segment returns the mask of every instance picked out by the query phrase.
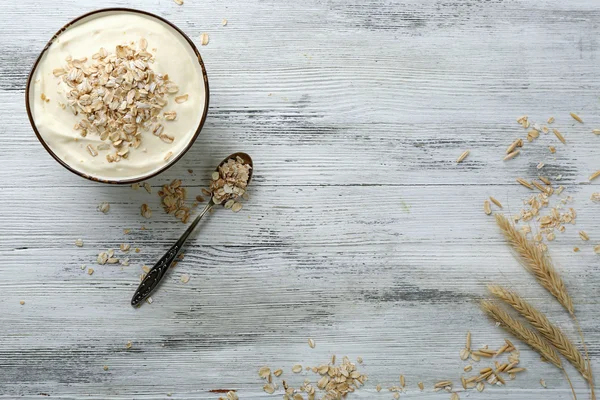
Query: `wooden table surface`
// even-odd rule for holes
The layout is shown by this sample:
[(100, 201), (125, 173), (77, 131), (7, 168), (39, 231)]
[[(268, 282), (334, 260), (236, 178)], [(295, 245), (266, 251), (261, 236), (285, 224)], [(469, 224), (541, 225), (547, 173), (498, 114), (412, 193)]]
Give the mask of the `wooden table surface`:
[[(502, 283), (521, 292), (577, 341), (576, 331), (565, 312), (516, 262), (491, 218), (483, 213), (483, 201), (491, 194), (503, 202), (505, 213), (517, 214), (530, 191), (514, 182), (517, 177), (531, 179), (542, 173), (566, 187), (563, 196), (573, 195), (578, 220), (550, 244), (550, 251), (574, 299), (596, 371), (600, 371), (599, 257), (592, 250), (600, 241), (600, 204), (591, 203), (590, 194), (600, 191), (600, 182), (589, 184), (588, 176), (600, 168), (600, 137), (591, 132), (600, 126), (600, 4), (595, 0), (502, 1), (384, 0), (228, 1), (188, 0), (180, 7), (171, 0), (21, 0), (0, 3), (0, 253), (0, 399), (217, 399), (216, 389), (236, 389), (241, 399), (282, 398), (282, 390), (267, 396), (256, 371), (263, 365), (284, 369), (283, 378), (296, 387), (307, 377), (316, 382), (312, 373), (292, 374), (292, 364), (320, 365), (333, 355), (365, 359), (359, 369), (369, 375), (369, 382), (349, 399), (392, 399), (392, 393), (374, 388), (397, 385), (400, 373), (406, 376), (407, 392), (400, 398), (449, 399), (450, 393), (432, 391), (436, 380), (451, 379), (458, 388), (464, 364), (458, 356), (470, 329), (474, 346), (498, 347), (506, 335), (485, 318), (477, 304), (488, 283)], [(125, 6), (153, 12), (173, 21), (199, 45), (201, 32), (208, 32), (211, 43), (200, 48), (207, 68), (211, 91), (209, 115), (199, 140), (177, 165), (150, 181), (154, 193), (89, 182), (63, 169), (40, 146), (29, 124), (24, 107), (24, 90), (29, 69), (48, 39), (69, 20), (85, 12), (107, 6)], [(207, 219), (185, 249), (185, 259), (172, 269), (151, 303), (135, 309), (128, 305), (144, 264), (152, 264), (184, 230), (184, 225), (162, 212), (156, 191), (174, 178), (181, 178), (191, 194), (199, 193), (215, 163), (234, 151), (246, 151), (256, 160), (250, 200), (239, 214), (219, 210)], [(570, 392), (559, 370), (540, 361), (538, 355), (516, 341), (526, 371), (505, 386), (459, 394), (474, 399), (570, 399)], [(523, 113), (542, 124), (552, 115), (568, 143), (563, 146), (551, 133), (525, 145), (522, 155), (508, 162), (501, 161), (507, 145), (527, 132), (514, 121)], [(96, 265), (96, 255), (125, 242), (140, 248), (128, 266)], [(587, 388), (576, 372), (568, 367), (580, 399), (590, 398)], [(149, 221), (138, 212), (145, 201), (155, 210)], [(106, 216), (95, 209), (105, 200), (112, 205)], [(455, 159), (468, 148), (472, 152), (461, 165)], [(581, 126), (568, 113), (577, 112), (586, 122)], [(579, 240), (578, 230), (589, 232), (590, 242)], [(317, 341), (314, 350), (306, 344), (309, 337)], [(79, 237), (85, 241), (82, 249), (73, 244)], [(180, 279), (184, 273), (192, 278), (185, 285)], [(90, 277), (81, 266), (96, 269)]]

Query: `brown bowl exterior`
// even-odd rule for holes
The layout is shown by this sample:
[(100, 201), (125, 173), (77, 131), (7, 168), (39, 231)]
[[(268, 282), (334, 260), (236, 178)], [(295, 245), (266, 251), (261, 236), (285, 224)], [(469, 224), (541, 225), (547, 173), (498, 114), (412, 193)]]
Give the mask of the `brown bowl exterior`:
[[(100, 9), (84, 14), (72, 20), (62, 27), (50, 40), (46, 45), (36, 60), (29, 74), (26, 86), (25, 95), (26, 110), (31, 126), (40, 142), (46, 150), (57, 162), (70, 171), (77, 175), (93, 181), (111, 184), (130, 184), (140, 182), (154, 177), (168, 169), (184, 156), (194, 143), (199, 135), (203, 127), (207, 117), (210, 97), (208, 79), (205, 66), (201, 56), (197, 48), (193, 42), (184, 32), (171, 22), (157, 15), (145, 11), (121, 7)], [(100, 179), (86, 174), (71, 167), (52, 151), (39, 132), (34, 121), (29, 101), (30, 96), (29, 94), (34, 73), (40, 61), (45, 53), (51, 45), (58, 37), (62, 33), (75, 23), (90, 16), (106, 12), (128, 12), (141, 14), (152, 17), (170, 26), (182, 36), (188, 43), (196, 55), (202, 71), (205, 90), (205, 99), (203, 113), (198, 128), (183, 151), (168, 164), (156, 171), (144, 176), (137, 178), (120, 180), (110, 179)]]

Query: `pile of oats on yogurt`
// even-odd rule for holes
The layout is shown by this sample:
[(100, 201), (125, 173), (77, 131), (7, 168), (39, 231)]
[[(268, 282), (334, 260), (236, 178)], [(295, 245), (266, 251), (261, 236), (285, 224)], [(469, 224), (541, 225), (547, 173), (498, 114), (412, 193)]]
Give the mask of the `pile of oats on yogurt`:
[(154, 17), (138, 13), (115, 11), (95, 14), (72, 25), (59, 35), (44, 53), (35, 69), (29, 94), (32, 116), (37, 130), (52, 152), (72, 168), (87, 175), (101, 179), (137, 179), (157, 171), (185, 150), (201, 125), (206, 98), (206, 89), (201, 65), (193, 49), (182, 35), (168, 24)]

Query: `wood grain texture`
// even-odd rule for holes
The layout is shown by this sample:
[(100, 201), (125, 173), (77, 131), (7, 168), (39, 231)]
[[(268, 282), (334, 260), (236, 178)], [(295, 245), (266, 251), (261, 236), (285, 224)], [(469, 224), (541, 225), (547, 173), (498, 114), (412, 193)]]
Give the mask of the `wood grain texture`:
[[(600, 186), (586, 180), (599, 166), (600, 137), (590, 131), (600, 127), (598, 64), (600, 25), (600, 4), (593, 0), (503, 0), (427, 1), (373, 0), (242, 1), (188, 0), (180, 7), (170, 0), (53, 0), (25, 0), (0, 4), (0, 172), (0, 398), (113, 399), (218, 399), (215, 389), (237, 389), (241, 399), (282, 398), (265, 394), (256, 370), (264, 365), (282, 369), (289, 383), (298, 386), (309, 373), (291, 374), (292, 364), (319, 365), (334, 355), (364, 358), (369, 381), (352, 399), (390, 399), (389, 391), (375, 392), (375, 385), (395, 386), (404, 373), (410, 390), (402, 398), (445, 399), (450, 395), (431, 391), (434, 381), (451, 378), (458, 386), (463, 364), (458, 357), (467, 329), (473, 332), (473, 345), (497, 346), (505, 336), (476, 307), (487, 283), (501, 283), (520, 291), (576, 341), (576, 331), (559, 305), (517, 264), (490, 217), (483, 213), (483, 200), (491, 194), (504, 203), (505, 213), (517, 213), (529, 191), (515, 183), (515, 177), (535, 178), (539, 161), (546, 163), (542, 173), (565, 186), (578, 213), (577, 222), (551, 244), (551, 252), (574, 300), (597, 375), (600, 368), (599, 258), (591, 249), (600, 242), (599, 206), (588, 199)], [(67, 21), (89, 10), (112, 6), (138, 7), (170, 19), (199, 43), (202, 31), (210, 34), (210, 44), (201, 48), (211, 87), (209, 118), (197, 143), (176, 166), (151, 181), (154, 194), (85, 181), (60, 167), (40, 146), (29, 125), (24, 108), (24, 86), (30, 67), (48, 39)], [(192, 194), (198, 194), (214, 164), (235, 150), (251, 153), (256, 165), (250, 200), (238, 215), (220, 210), (206, 219), (185, 251), (185, 259), (169, 274), (151, 304), (133, 310), (129, 305), (143, 265), (154, 263), (185, 228), (159, 209), (157, 188), (179, 176)], [(560, 372), (519, 343), (526, 372), (508, 385), (468, 394), (472, 399), (570, 399), (570, 391)], [(568, 144), (544, 134), (513, 161), (502, 162), (504, 150), (515, 139), (527, 134), (514, 120), (524, 114), (541, 123), (553, 115)], [(141, 248), (128, 267), (94, 265), (97, 253), (125, 242)], [(155, 212), (149, 221), (139, 216), (140, 203), (147, 202)], [(580, 398), (586, 398), (586, 385), (569, 369)], [(95, 209), (102, 200), (112, 203), (107, 216)], [(576, 233), (583, 228), (593, 240), (584, 244)], [(458, 166), (455, 159), (468, 148), (470, 156)], [(568, 113), (579, 112), (586, 124), (577, 124)], [(79, 268), (83, 264), (96, 269), (91, 277)], [(428, 389), (421, 394), (415, 386), (420, 380)], [(85, 240), (83, 249), (73, 245), (77, 237)], [(192, 276), (188, 284), (179, 282), (183, 273)], [(307, 346), (309, 336), (317, 342), (315, 350)], [(539, 378), (546, 380), (549, 389), (540, 388)]]

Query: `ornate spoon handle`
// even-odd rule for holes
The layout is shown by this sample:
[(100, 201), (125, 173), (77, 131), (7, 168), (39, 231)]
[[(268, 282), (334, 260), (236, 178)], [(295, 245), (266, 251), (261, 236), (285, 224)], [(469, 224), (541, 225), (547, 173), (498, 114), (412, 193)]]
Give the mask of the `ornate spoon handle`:
[(199, 215), (195, 219), (174, 245), (159, 260), (147, 274), (140, 284), (131, 300), (132, 306), (137, 306), (151, 294), (158, 285), (168, 270), (170, 266), (179, 254), (184, 244), (189, 236), (193, 231), (201, 219), (214, 205), (212, 198)]

